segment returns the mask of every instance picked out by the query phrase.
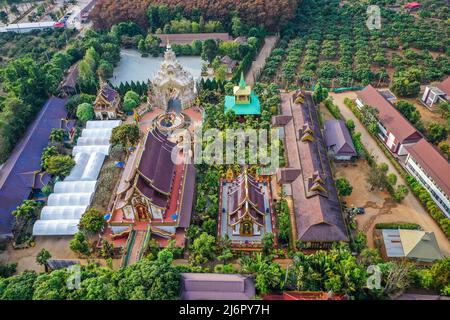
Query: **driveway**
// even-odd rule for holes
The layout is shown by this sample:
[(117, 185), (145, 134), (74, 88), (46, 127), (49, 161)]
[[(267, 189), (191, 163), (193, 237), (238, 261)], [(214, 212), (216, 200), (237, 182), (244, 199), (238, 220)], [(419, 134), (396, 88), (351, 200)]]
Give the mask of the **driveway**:
[(264, 44), (257, 57), (253, 62), (246, 76), (246, 81), (247, 85), (253, 86), (255, 81), (256, 76), (257, 77), (264, 66), (267, 58), (275, 46), (278, 40), (278, 36), (268, 36), (263, 40), (265, 40)]
[[(378, 163), (383, 162), (389, 166), (389, 172), (397, 175), (398, 179), (397, 183), (407, 185), (406, 181), (402, 178), (400, 174), (380, 148), (374, 139), (352, 112), (344, 103), (344, 98), (356, 99), (356, 92), (346, 92), (337, 94), (331, 92), (330, 95), (334, 99), (334, 103), (339, 107), (341, 113), (345, 119), (352, 119), (355, 124), (356, 131), (361, 132), (361, 140), (366, 148), (375, 158)], [(446, 256), (450, 255), (450, 242), (442, 231), (438, 225), (423, 207), (413, 194), (410, 192), (401, 203), (401, 206), (407, 207), (410, 213), (407, 217), (409, 221), (400, 220), (399, 221), (416, 223), (422, 226), (423, 229), (427, 231), (433, 231), (437, 239), (439, 245), (442, 251)], [(389, 222), (394, 222), (393, 216), (389, 215), (379, 215), (369, 223), (364, 229), (367, 229), (367, 234), (371, 237), (373, 229), (376, 223)], [(379, 203), (378, 206), (383, 207), (383, 203)]]

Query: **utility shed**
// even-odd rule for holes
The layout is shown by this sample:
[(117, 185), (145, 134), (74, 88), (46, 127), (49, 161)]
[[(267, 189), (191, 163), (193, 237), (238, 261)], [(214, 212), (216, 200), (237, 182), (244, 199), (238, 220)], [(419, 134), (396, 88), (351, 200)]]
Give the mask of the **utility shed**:
[(420, 231), (416, 230), (390, 229), (383, 229), (382, 232), (385, 250), (388, 258), (407, 258), (423, 262), (432, 262), (440, 259), (443, 257), (433, 232)]
[(251, 276), (247, 276), (236, 274), (197, 273), (182, 273), (181, 276), (182, 283), (181, 300), (250, 300), (255, 294), (255, 288), (253, 279)]

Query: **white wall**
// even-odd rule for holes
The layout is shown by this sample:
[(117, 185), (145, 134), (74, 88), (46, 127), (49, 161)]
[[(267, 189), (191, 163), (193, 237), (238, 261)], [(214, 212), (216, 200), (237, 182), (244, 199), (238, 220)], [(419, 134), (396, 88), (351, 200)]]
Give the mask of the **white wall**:
[(440, 191), (432, 179), (428, 177), (426, 173), (422, 169), (413, 159), (409, 154), (406, 161), (406, 168), (427, 190), (432, 198), (440, 208), (441, 208), (448, 218), (450, 218), (450, 204), (449, 195), (446, 197), (444, 193)]

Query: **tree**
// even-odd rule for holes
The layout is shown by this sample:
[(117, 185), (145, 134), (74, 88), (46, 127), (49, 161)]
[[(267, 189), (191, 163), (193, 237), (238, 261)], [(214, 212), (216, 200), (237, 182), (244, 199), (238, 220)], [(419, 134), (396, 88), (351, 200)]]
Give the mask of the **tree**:
[(427, 130), (427, 136), (432, 143), (434, 144), (438, 144), (442, 141), (446, 140), (448, 136), (449, 132), (449, 130), (445, 127), (437, 123), (432, 122), (428, 127)]
[(51, 175), (60, 177), (64, 177), (69, 175), (71, 170), (75, 165), (75, 161), (69, 156), (61, 155), (57, 155), (49, 158), (46, 163), (47, 169), (46, 167), (46, 172)]
[(420, 91), (420, 82), (416, 80), (412, 79), (409, 79), (405, 76), (401, 75), (393, 78), (391, 89), (397, 96), (402, 97), (414, 97), (418, 95)]
[(355, 130), (355, 124), (353, 120), (352, 119), (348, 119), (346, 122), (346, 126), (351, 134), (353, 134)]
[(0, 10), (0, 22), (1, 22), (6, 25), (7, 23), (8, 25), (8, 21), (9, 21), (7, 12), (2, 10), (1, 12)]
[(83, 122), (86, 122), (90, 120), (94, 119), (95, 115), (94, 110), (92, 104), (88, 103), (82, 103), (77, 107), (77, 111), (76, 114), (78, 119)]
[(444, 102), (440, 102), (437, 107), (438, 107), (438, 110), (441, 115), (441, 118), (446, 119), (448, 119), (450, 115), (450, 102), (446, 101)]
[(36, 257), (36, 262), (40, 265), (46, 266), (45, 267), (46, 272), (47, 270), (47, 264), (48, 260), (52, 257), (49, 251), (44, 248), (38, 253), (38, 254)]
[(122, 109), (126, 112), (132, 112), (134, 108), (136, 108), (140, 103), (140, 98), (139, 94), (131, 90), (127, 92), (124, 97), (124, 103)]
[(320, 104), (323, 101), (328, 97), (328, 90), (325, 88), (323, 88), (321, 83), (319, 81), (315, 86), (313, 94), (313, 98), (316, 104)]
[(79, 228), (80, 230), (88, 233), (92, 233), (94, 234), (100, 232), (104, 225), (104, 216), (102, 212), (93, 208), (91, 208), (85, 212), (82, 217), (79, 224)]
[(260, 253), (255, 254), (257, 255), (249, 256), (245, 256), (240, 259), (241, 272), (255, 275), (255, 286), (258, 291), (262, 294), (266, 294), (272, 289), (279, 289), (282, 285), (282, 272), (280, 267), (278, 263), (273, 263), (268, 259)]
[(343, 177), (336, 179), (336, 188), (337, 186), (339, 196), (348, 196), (352, 194), (353, 188), (349, 181), (344, 177)]
[(218, 52), (218, 47), (216, 41), (213, 39), (208, 39), (203, 42), (201, 58), (206, 61), (207, 61), (211, 64), (215, 57), (217, 56)]
[(36, 272), (32, 271), (26, 271), (18, 275), (8, 278), (4, 279), (0, 279), (0, 300), (31, 300), (34, 292), (33, 286), (37, 278)]
[(50, 132), (49, 140), (53, 142), (64, 142), (65, 139), (67, 139), (68, 135), (67, 131), (63, 129), (52, 129), (51, 134)]
[(387, 178), (388, 166), (384, 163), (382, 163), (371, 167), (368, 178), (367, 177), (368, 182), (373, 188), (377, 188), (381, 190), (383, 190), (389, 185), (388, 182)]
[(396, 108), (406, 117), (418, 130), (423, 131), (424, 127), (422, 122), (421, 120), (421, 116), (419, 112), (413, 104), (408, 102), (409, 101), (401, 100), (396, 104)]
[(119, 144), (127, 148), (136, 145), (139, 140), (140, 136), (140, 131), (138, 126), (134, 124), (124, 124), (120, 126), (113, 129), (111, 137), (111, 144), (115, 145)]
[(87, 256), (90, 252), (90, 245), (83, 232), (82, 234), (80, 231), (75, 234), (73, 239), (70, 242), (69, 246), (72, 251), (78, 254), (83, 256)]
[(205, 232), (203, 232), (199, 237), (194, 240), (190, 247), (190, 260), (193, 265), (198, 266), (206, 263), (214, 258), (216, 249), (215, 244), (215, 237), (210, 235)]
[(395, 191), (392, 195), (392, 196), (394, 200), (395, 201), (399, 203), (408, 195), (409, 191), (409, 189), (404, 185), (399, 185)]
[(9, 264), (0, 264), (0, 279), (5, 278), (11, 277), (16, 271), (17, 267), (17, 263), (13, 263)]
[(54, 146), (47, 146), (43, 151), (41, 157), (41, 165), (44, 170), (46, 170), (48, 167), (49, 159), (54, 156), (58, 155), (59, 153), (56, 147)]
[(262, 244), (262, 251), (265, 256), (269, 256), (270, 255), (274, 248), (274, 234), (270, 232), (264, 234), (261, 240)]

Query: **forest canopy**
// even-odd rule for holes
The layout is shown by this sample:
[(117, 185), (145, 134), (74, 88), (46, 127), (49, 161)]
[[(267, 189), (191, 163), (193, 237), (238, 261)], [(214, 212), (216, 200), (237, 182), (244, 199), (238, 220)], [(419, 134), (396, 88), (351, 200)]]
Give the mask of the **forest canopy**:
[(230, 13), (236, 11), (246, 24), (253, 26), (263, 26), (270, 31), (276, 31), (290, 19), (291, 19), (296, 10), (299, 0), (250, 0), (237, 2), (233, 0), (212, 1), (192, 0), (188, 1), (180, 0), (99, 0), (90, 14), (95, 29), (108, 29), (113, 25), (123, 21), (133, 20), (142, 27), (148, 28), (148, 21), (146, 13), (148, 6), (152, 4), (164, 4), (171, 8), (177, 7), (189, 14), (196, 14), (198, 10), (205, 19), (216, 19), (227, 25), (230, 21), (231, 17)]

